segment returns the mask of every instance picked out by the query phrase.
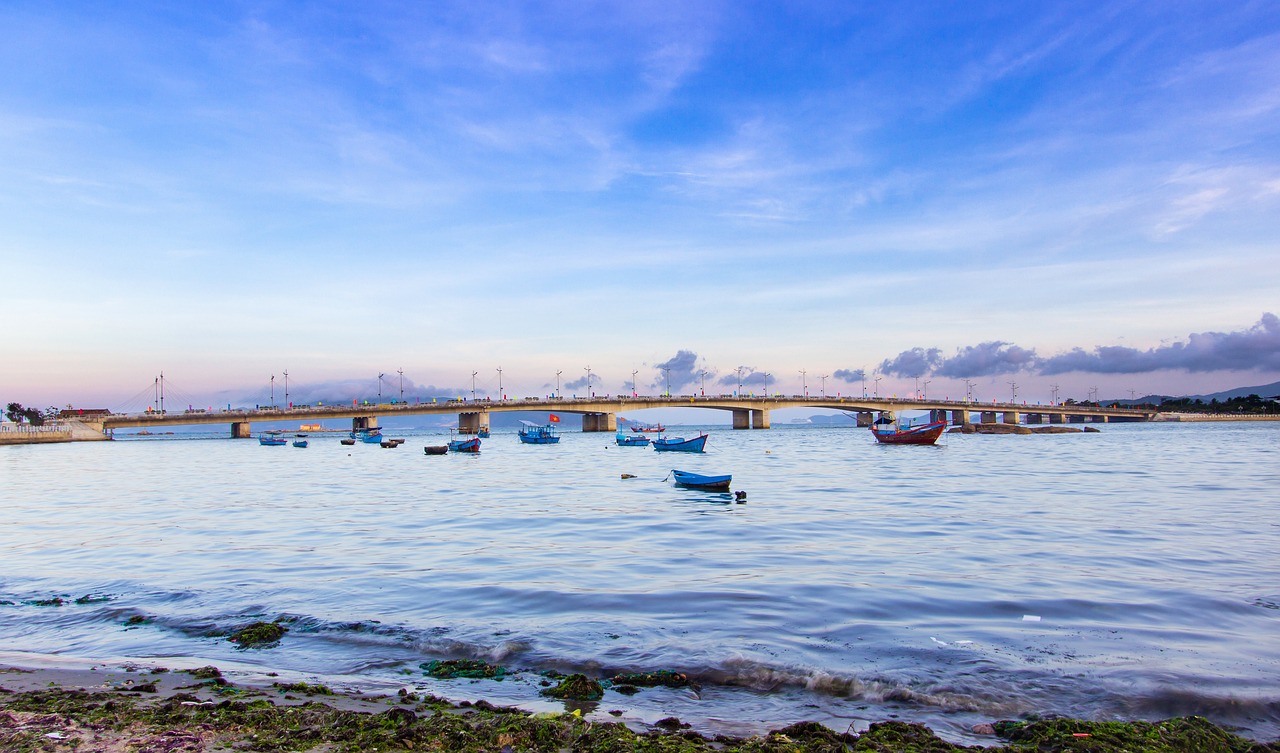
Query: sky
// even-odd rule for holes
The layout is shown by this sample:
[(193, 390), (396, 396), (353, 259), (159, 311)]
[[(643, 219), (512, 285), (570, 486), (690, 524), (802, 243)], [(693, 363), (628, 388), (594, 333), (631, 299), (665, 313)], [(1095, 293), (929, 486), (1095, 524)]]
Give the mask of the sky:
[(140, 409), (161, 372), (173, 396), (192, 404), (261, 401), (288, 383), (292, 401), (420, 395), (536, 396), (590, 390), (647, 394), (743, 391), (908, 394), (923, 382), (928, 395), (1029, 400), (1195, 394), (1280, 380), (1280, 9), (1274, 2), (557, 2), (4, 2), (0, 7), (0, 265), (5, 287), (0, 402)]

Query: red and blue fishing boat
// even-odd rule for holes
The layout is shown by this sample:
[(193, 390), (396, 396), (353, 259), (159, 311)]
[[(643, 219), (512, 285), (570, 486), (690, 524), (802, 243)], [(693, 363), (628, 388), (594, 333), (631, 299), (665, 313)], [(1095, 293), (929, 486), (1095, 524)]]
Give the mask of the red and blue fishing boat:
[(259, 436), (260, 445), (267, 446), (283, 446), (287, 444), (287, 439), (279, 434), (271, 433), (264, 433)]
[(871, 431), (878, 442), (884, 444), (934, 445), (947, 426), (945, 421), (937, 421), (918, 424), (901, 424), (892, 413), (885, 412), (871, 425)]
[(479, 437), (463, 438), (455, 438), (454, 432), (457, 430), (451, 430), (451, 438), (447, 445), (448, 451), (452, 452), (473, 453), (479, 453), (480, 449), (481, 441)]
[(526, 421), (520, 421), (523, 425), (518, 434), (520, 441), (527, 444), (554, 444), (559, 442), (560, 438), (551, 424), (541, 425)]
[(659, 423), (655, 425), (633, 425), (630, 431), (640, 433), (646, 432), (655, 433), (660, 433), (665, 431), (665, 427)]
[(663, 437), (653, 440), (653, 450), (660, 451), (703, 452), (708, 435), (701, 432), (697, 438), (685, 439), (681, 437)]

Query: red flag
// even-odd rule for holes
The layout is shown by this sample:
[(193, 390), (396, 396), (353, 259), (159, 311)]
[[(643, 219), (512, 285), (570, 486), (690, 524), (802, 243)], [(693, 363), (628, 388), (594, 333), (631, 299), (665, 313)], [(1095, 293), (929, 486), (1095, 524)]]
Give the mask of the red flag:
[(552, 423), (560, 423), (560, 417), (555, 414), (549, 414), (549, 421)]

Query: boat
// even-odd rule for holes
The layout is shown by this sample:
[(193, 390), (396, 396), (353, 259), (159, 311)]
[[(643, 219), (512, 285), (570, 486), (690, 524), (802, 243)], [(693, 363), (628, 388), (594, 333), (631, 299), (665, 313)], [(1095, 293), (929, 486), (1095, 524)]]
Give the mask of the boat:
[(259, 436), (260, 445), (267, 446), (282, 446), (287, 444), (287, 440), (282, 436), (264, 433)]
[(685, 439), (681, 437), (661, 437), (653, 440), (652, 445), (655, 451), (703, 452), (708, 435), (701, 432), (697, 438)]
[(550, 425), (540, 425), (521, 420), (523, 426), (519, 431), (518, 437), (522, 443), (531, 444), (554, 444), (559, 442), (560, 438), (554, 427)]
[(667, 429), (659, 423), (655, 425), (633, 425), (630, 431), (640, 433), (646, 432), (653, 433), (659, 433), (663, 432)]
[(353, 430), (350, 434), (350, 438), (361, 442), (373, 444), (382, 443), (383, 437), (380, 428), (370, 428), (368, 429)]
[(448, 441), (447, 449), (452, 452), (477, 453), (480, 451), (480, 446), (481, 442), (479, 437), (474, 437), (467, 439), (460, 439)]
[(483, 438), (490, 438), (490, 429), (487, 427), (483, 427), (477, 431), (476, 436)]
[(714, 491), (728, 491), (732, 478), (731, 474), (710, 476), (672, 469), (676, 485), (690, 488)]
[(399, 446), (403, 442), (392, 439), (388, 439), (380, 442), (380, 446), (384, 448), (394, 448)]
[(911, 425), (902, 425), (892, 413), (882, 412), (871, 427), (871, 431), (878, 442), (884, 444), (897, 444), (930, 445), (934, 444), (945, 430), (947, 421), (937, 421)]
[(427, 455), (443, 455), (447, 453), (449, 448), (448, 445), (440, 445), (436, 446), (424, 446), (424, 453)]
[(304, 448), (308, 447), (308, 440), (305, 438), (295, 438), (292, 442), (292, 446), (298, 448)]
[(620, 446), (647, 446), (650, 442), (650, 438), (639, 435), (629, 436), (620, 432), (616, 434), (616, 444)]
[(351, 446), (355, 444), (356, 440), (352, 438), (342, 438), (339, 442), (343, 445)]

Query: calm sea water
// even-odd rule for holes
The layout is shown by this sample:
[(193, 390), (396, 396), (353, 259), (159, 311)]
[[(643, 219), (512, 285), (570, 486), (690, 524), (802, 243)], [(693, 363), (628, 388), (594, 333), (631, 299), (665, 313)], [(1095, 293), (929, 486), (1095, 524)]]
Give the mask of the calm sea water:
[[(81, 664), (129, 660), (296, 675), (351, 689), (419, 688), (457, 700), (480, 698), (542, 710), (561, 706), (538, 695), (541, 670), (594, 674), (672, 669), (694, 676), (702, 689), (652, 689), (630, 697), (611, 691), (587, 713), (645, 723), (675, 715), (704, 731), (745, 734), (810, 718), (842, 731), (892, 717), (925, 723), (952, 740), (966, 740), (974, 722), (1055, 713), (1097, 719), (1202, 715), (1261, 740), (1280, 734), (1280, 424), (1150, 425), (1105, 425), (1099, 434), (1006, 437), (945, 435), (937, 447), (880, 447), (865, 429), (804, 427), (738, 432), (715, 426), (704, 456), (614, 447), (612, 434), (567, 433), (557, 446), (522, 446), (513, 434), (494, 433), (479, 456), (424, 456), (422, 445), (443, 443), (442, 435), (408, 431), (404, 447), (341, 446), (336, 434), (312, 435), (310, 448), (260, 447), (256, 441), (174, 438), (0, 449), (0, 661)], [(483, 658), (523, 672), (504, 681), (431, 681), (418, 664), (439, 658)], [(294, 620), (277, 649), (239, 650), (215, 634), (259, 618)], [(674, 487), (666, 477), (671, 468), (732, 475), (747, 501)], [(53, 595), (89, 603), (36, 606)], [(135, 614), (151, 622), (126, 628)]]

